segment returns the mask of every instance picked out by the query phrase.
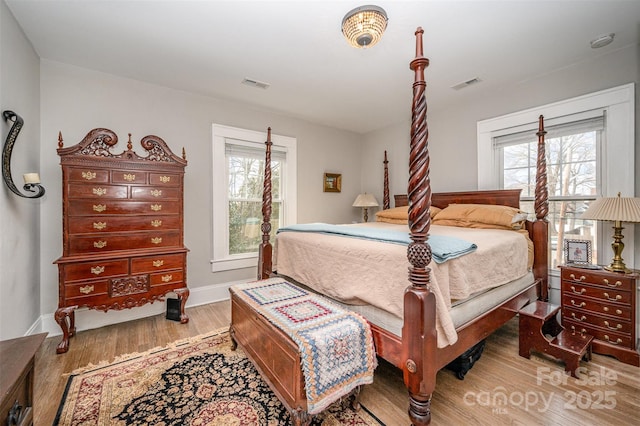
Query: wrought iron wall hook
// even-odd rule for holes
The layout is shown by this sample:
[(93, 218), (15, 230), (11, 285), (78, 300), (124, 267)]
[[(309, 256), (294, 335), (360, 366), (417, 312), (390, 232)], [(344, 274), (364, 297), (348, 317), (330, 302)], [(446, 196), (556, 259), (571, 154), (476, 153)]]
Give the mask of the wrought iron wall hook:
[[(22, 118), (12, 111), (8, 110), (2, 112), (6, 122), (14, 122), (8, 134), (4, 145), (2, 157), (2, 172), (4, 181), (10, 190), (17, 195), (26, 198), (37, 198), (42, 197), (45, 193), (45, 188), (40, 185), (39, 178), (33, 179), (34, 175), (37, 177), (37, 174), (25, 175), (25, 184), (23, 188), (27, 191), (35, 193), (31, 195), (26, 195), (20, 192), (14, 183), (12, 177), (10, 165), (11, 158), (13, 147), (24, 122)], [(31, 179), (27, 179), (28, 175)]]

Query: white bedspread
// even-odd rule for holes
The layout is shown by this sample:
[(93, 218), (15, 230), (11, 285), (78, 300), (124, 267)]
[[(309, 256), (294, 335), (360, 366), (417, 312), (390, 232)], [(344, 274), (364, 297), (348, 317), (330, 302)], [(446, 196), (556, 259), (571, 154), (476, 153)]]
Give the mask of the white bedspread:
[[(316, 291), (343, 302), (356, 305), (369, 304), (385, 310), (398, 317), (403, 318), (403, 293), (409, 284), (408, 273), (407, 247), (403, 245), (371, 241), (334, 235), (287, 232), (278, 234), (274, 252), (274, 270), (306, 285)], [(525, 275), (528, 269), (528, 241), (522, 234), (513, 231), (461, 228), (446, 226), (431, 225), (430, 235), (446, 234), (475, 243), (478, 247), (475, 252), (440, 264), (430, 263), (432, 290), (436, 296), (437, 310), (438, 347), (450, 345), (457, 341), (457, 335), (449, 314), (452, 299), (464, 299), (477, 292), (501, 285)], [(408, 230), (408, 226), (375, 222), (360, 225), (369, 226)]]

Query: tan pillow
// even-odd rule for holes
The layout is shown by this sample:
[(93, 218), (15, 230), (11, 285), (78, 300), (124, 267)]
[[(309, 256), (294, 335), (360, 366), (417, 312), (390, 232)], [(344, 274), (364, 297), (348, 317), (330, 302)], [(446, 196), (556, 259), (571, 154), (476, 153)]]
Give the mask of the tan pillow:
[[(376, 221), (381, 222), (400, 224), (408, 224), (408, 206), (403, 206), (379, 211), (376, 214)], [(438, 207), (432, 206), (430, 209), (430, 213), (432, 220), (436, 214), (442, 210)]]
[(450, 204), (449, 206), (438, 213), (433, 222), (433, 224), (474, 228), (503, 229), (522, 229), (526, 216), (518, 209), (513, 207), (497, 205), (475, 204)]

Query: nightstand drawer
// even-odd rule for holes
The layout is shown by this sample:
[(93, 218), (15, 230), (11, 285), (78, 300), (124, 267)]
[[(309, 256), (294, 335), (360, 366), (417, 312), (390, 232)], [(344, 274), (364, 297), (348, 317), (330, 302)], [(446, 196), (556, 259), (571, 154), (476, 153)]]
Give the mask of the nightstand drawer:
[(629, 277), (623, 274), (619, 274), (607, 272), (585, 270), (581, 270), (576, 268), (563, 268), (561, 276), (563, 280), (570, 281), (582, 284), (592, 285), (616, 290), (631, 291), (634, 286), (635, 278)]
[(569, 295), (582, 296), (599, 299), (606, 302), (614, 302), (624, 304), (629, 304), (631, 301), (631, 293), (628, 291), (619, 291), (614, 289), (599, 287), (595, 287), (588, 285), (580, 284), (582, 283), (562, 281), (562, 292)]
[(631, 322), (620, 318), (609, 318), (598, 314), (587, 312), (583, 312), (579, 310), (566, 307), (562, 310), (563, 321), (565, 319), (573, 322), (584, 323), (602, 328), (603, 330), (619, 332), (620, 333), (630, 334), (632, 330)]
[(634, 342), (631, 336), (628, 334), (619, 333), (614, 331), (605, 331), (597, 327), (584, 323), (575, 322), (570, 320), (563, 321), (563, 326), (568, 330), (583, 334), (586, 333), (592, 335), (595, 339), (617, 346), (628, 348), (634, 348)]

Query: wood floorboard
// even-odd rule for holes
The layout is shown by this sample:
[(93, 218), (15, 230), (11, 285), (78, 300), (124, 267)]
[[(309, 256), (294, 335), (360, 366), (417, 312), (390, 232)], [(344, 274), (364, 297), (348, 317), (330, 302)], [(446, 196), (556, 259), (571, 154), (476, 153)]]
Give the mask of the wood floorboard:
[[(463, 380), (458, 380), (452, 372), (443, 370), (438, 373), (436, 391), (432, 399), (432, 425), (629, 425), (636, 424), (640, 415), (640, 369), (619, 362), (611, 357), (594, 354), (591, 362), (581, 364), (586, 370), (582, 381), (562, 375), (564, 369), (562, 363), (534, 354), (528, 360), (518, 355), (518, 322), (515, 318), (488, 338), (483, 355)], [(228, 326), (230, 321), (230, 303), (226, 301), (186, 309), (190, 319), (188, 325), (167, 320), (161, 315), (80, 332), (71, 339), (68, 354), (56, 355), (55, 350), (61, 336), (47, 338), (36, 356), (36, 373), (34, 390), (35, 408), (34, 425), (52, 425), (67, 382), (67, 374), (78, 368), (103, 361), (112, 361), (116, 356), (143, 351)], [(361, 394), (363, 403), (371, 412), (388, 426), (408, 425), (407, 415), (408, 399), (400, 370), (381, 360), (376, 371), (374, 383), (365, 387)], [(506, 403), (500, 404), (500, 395), (506, 397)]]

